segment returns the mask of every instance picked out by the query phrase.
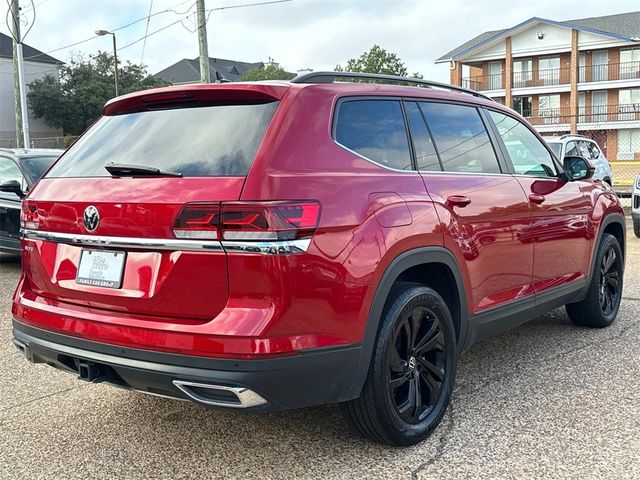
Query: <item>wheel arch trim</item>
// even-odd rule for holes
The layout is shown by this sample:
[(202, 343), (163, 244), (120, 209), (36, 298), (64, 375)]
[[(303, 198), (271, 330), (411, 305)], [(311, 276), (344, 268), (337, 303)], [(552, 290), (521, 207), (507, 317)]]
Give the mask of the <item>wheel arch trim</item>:
[(453, 253), (444, 247), (434, 246), (416, 248), (402, 253), (389, 264), (376, 287), (376, 291), (370, 306), (358, 361), (349, 393), (349, 398), (356, 398), (360, 393), (367, 377), (382, 314), (386, 301), (393, 285), (402, 273), (413, 267), (428, 264), (442, 264), (450, 269), (457, 288), (460, 313), (460, 329), (456, 354), (460, 354), (460, 349), (465, 345), (465, 341), (468, 330), (468, 314), (466, 297), (462, 273)]

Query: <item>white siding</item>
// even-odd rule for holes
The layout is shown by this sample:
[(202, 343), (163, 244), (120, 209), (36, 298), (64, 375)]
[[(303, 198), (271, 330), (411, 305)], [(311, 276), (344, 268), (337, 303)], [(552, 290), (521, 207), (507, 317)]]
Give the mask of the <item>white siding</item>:
[[(14, 86), (13, 65), (12, 59), (0, 58), (0, 139), (15, 139), (15, 100), (13, 86)], [(56, 65), (31, 62), (25, 62), (25, 70), (26, 78), (25, 82), (27, 85), (34, 80), (42, 77), (48, 74), (53, 76), (58, 79), (59, 75)], [(41, 119), (34, 119), (30, 114), (29, 121), (31, 137), (62, 136), (61, 130), (48, 127)]]
[[(544, 51), (566, 49), (570, 50), (571, 46), (571, 30), (567, 28), (563, 28), (546, 24), (534, 24), (524, 31), (513, 36), (512, 39), (512, 52), (513, 56), (524, 55), (539, 51)], [(538, 31), (544, 35), (541, 40), (537, 38)]]

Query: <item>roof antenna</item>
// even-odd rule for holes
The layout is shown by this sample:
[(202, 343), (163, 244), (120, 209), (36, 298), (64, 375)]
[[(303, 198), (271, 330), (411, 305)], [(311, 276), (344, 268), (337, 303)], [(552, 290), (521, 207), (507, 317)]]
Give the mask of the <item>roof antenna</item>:
[(228, 79), (222, 76), (219, 71), (216, 70), (215, 72), (215, 76), (216, 78), (215, 83), (231, 83), (231, 80)]

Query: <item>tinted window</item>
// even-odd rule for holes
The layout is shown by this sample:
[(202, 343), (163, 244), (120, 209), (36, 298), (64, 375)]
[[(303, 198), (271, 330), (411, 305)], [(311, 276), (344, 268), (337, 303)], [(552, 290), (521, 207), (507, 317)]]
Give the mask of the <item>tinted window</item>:
[(359, 100), (355, 101), (345, 101), (340, 106), (336, 126), (336, 141), (353, 151), (384, 166), (401, 170), (408, 170), (412, 168), (410, 151), (404, 119), (400, 102), (393, 100)]
[(178, 172), (186, 176), (241, 176), (246, 175), (277, 106), (277, 102), (263, 104), (215, 106), (149, 111), (103, 117), (78, 141), (70, 149), (50, 171), (46, 177), (93, 177), (110, 176), (103, 166), (110, 162), (157, 167), (162, 170)]
[(490, 115), (497, 127), (508, 152), (516, 173), (518, 174), (539, 176), (543, 177), (556, 176), (557, 171), (551, 155), (542, 142), (523, 124), (519, 121), (511, 117), (496, 112), (490, 111)]
[(407, 102), (405, 105), (412, 138), (416, 155), (417, 165), (419, 170), (428, 171), (441, 171), (442, 169), (437, 156), (432, 139), (428, 130), (421, 112), (416, 102)]
[(6, 158), (0, 158), (0, 183), (11, 180), (16, 180), (22, 183), (23, 179), (23, 176), (17, 164), (13, 160)]
[(421, 102), (420, 105), (434, 139), (444, 170), (452, 172), (487, 173), (500, 173), (499, 164), (484, 125), (478, 112), (475, 108), (452, 104)]
[(22, 168), (31, 183), (35, 183), (44, 173), (58, 157), (54, 156), (40, 156), (38, 157), (22, 157), (21, 162)]

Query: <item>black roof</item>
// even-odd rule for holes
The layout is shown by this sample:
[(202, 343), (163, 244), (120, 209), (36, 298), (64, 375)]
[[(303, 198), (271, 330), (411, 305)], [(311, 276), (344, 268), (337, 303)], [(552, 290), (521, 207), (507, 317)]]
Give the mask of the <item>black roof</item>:
[[(172, 84), (191, 83), (199, 82), (200, 78), (200, 69), (199, 58), (193, 59), (183, 59), (155, 74), (154, 77), (158, 78)], [(213, 58), (209, 58), (209, 68), (211, 82), (215, 81), (217, 72), (223, 77), (231, 81), (239, 81), (244, 74), (250, 70), (264, 67), (264, 62), (257, 62), (251, 63), (225, 59)]]
[[(61, 65), (63, 62), (40, 51), (28, 45), (23, 43), (23, 56), (25, 60), (36, 62), (55, 64)], [(0, 58), (13, 58), (13, 38), (1, 32), (0, 33)]]

